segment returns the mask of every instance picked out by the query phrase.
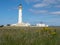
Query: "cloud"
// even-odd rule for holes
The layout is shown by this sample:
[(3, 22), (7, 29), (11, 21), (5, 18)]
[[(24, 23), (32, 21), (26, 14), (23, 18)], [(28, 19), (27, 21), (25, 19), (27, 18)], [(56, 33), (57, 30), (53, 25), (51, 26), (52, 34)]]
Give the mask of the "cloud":
[(39, 3), (32, 6), (36, 8), (43, 7), (48, 6), (48, 5), (43, 3)]
[(57, 0), (43, 0), (42, 4), (43, 3), (50, 4), (56, 4), (57, 2)]
[(57, 3), (56, 2), (55, 0), (43, 0), (41, 3), (37, 3), (32, 6), (35, 8), (46, 7), (53, 3)]
[(44, 0), (40, 3), (37, 3), (32, 6), (36, 8), (45, 7), (53, 4), (56, 5), (54, 4), (58, 4), (58, 2), (60, 2), (59, 0)]
[(37, 10), (29, 9), (29, 11), (35, 14), (43, 14), (49, 12), (46, 10)]
[(15, 10), (19, 8), (17, 7), (12, 7), (14, 8), (9, 8), (8, 11)]
[(60, 5), (56, 5), (55, 7), (60, 8)]
[(60, 15), (60, 11), (55, 11), (57, 12), (52, 12), (49, 14)]
[(34, 8), (46, 7), (51, 7), (53, 3), (54, 5), (60, 3), (60, 0), (25, 0), (25, 2), (29, 3), (27, 4), (32, 4)]
[(24, 0), (27, 2), (42, 2), (40, 1), (47, 3), (54, 3), (58, 1), (60, 1), (60, 0)]
[[(54, 7), (55, 8), (56, 7), (56, 10), (57, 8), (60, 8), (60, 0), (26, 0), (27, 2), (31, 3), (32, 1), (33, 5), (32, 5), (34, 9), (29, 9), (30, 12), (34, 13), (34, 14), (41, 14), (41, 13), (44, 14), (45, 12), (46, 14), (49, 13), (50, 14), (60, 15), (60, 11), (56, 11), (56, 12), (49, 12), (47, 10), (50, 10), (50, 9), (47, 9), (47, 10), (34, 10), (36, 8), (40, 9), (40, 7), (42, 8), (42, 7), (47, 7), (47, 8)], [(35, 2), (34, 4), (33, 2)], [(52, 9), (52, 8), (51, 9)]]
[(25, 2), (29, 3), (33, 2), (37, 2), (41, 0), (25, 0)]
[(25, 0), (25, 2), (31, 3), (32, 2), (36, 2), (34, 3), (40, 2), (50, 4), (55, 4), (59, 2), (60, 2), (60, 0)]
[(39, 10), (29, 9), (29, 11), (35, 14), (49, 14), (56, 15), (60, 15), (60, 11), (50, 12), (47, 10)]

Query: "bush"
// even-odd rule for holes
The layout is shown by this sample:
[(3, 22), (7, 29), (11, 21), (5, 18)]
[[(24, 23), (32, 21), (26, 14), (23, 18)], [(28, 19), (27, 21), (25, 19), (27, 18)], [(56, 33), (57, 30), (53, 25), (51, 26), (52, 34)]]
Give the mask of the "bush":
[(0, 25), (0, 27), (4, 27), (4, 25)]
[(10, 24), (7, 24), (7, 26), (10, 26)]

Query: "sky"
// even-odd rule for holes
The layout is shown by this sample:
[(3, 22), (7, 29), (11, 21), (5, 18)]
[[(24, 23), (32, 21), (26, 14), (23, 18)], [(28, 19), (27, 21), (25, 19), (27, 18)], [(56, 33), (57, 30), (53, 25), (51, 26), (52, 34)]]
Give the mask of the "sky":
[(48, 25), (53, 26), (60, 26), (60, 0), (0, 0), (0, 25), (13, 24), (17, 23), (18, 21), (18, 9), (20, 2), (22, 4), (23, 8), (23, 22), (27, 23), (27, 22), (31, 24), (36, 24), (42, 22)]

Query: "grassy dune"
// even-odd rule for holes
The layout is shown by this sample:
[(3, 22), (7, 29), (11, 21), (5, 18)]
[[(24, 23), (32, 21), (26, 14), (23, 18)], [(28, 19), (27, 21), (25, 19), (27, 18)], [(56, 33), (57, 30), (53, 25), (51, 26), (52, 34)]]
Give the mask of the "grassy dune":
[(37, 27), (0, 27), (0, 45), (60, 45), (60, 27), (50, 27), (46, 28), (48, 27), (43, 28)]

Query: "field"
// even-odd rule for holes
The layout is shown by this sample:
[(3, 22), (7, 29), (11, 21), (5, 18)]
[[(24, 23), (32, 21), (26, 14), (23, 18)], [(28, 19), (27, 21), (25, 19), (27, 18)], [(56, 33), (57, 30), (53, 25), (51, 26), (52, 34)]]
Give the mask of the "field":
[(0, 27), (0, 45), (60, 45), (60, 27), (42, 27), (44, 28), (38, 27)]

